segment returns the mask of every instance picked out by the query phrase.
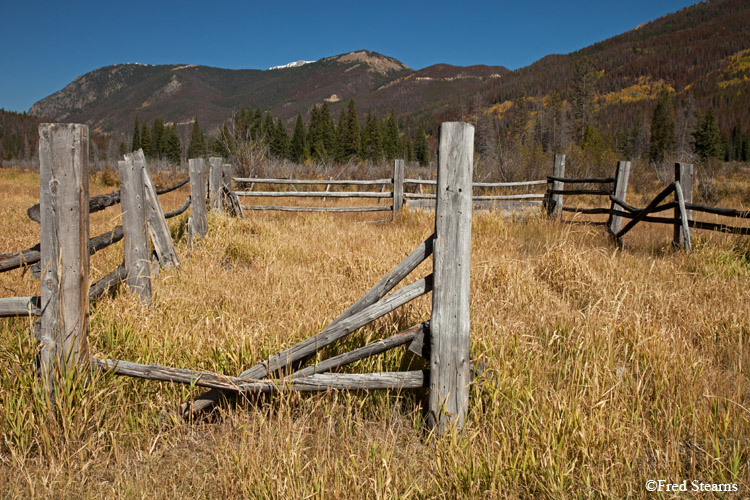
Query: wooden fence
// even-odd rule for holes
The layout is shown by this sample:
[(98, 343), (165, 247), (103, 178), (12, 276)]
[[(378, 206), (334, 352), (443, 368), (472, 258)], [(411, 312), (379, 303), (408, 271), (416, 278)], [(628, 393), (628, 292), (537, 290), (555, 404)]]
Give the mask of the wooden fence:
[[(11, 259), (15, 264), (0, 262), (6, 270), (32, 264), (35, 258), (44, 268), (40, 297), (2, 299), (0, 310), (12, 310), (13, 315), (40, 314), (41, 376), (52, 402), (61, 379), (70, 369), (96, 369), (142, 378), (199, 385), (213, 390), (185, 405), (186, 417), (217, 404), (219, 391), (246, 394), (285, 390), (314, 391), (333, 389), (367, 390), (429, 388), (428, 422), (439, 433), (463, 424), (467, 414), (469, 385), (472, 373), (470, 355), (469, 282), (472, 205), (471, 188), (474, 127), (464, 123), (445, 123), (441, 125), (435, 232), (372, 288), (321, 332), (275, 355), (235, 377), (89, 356), (88, 344), (90, 294), (99, 283), (89, 289), (88, 264), (92, 246), (100, 249), (124, 238), (126, 261), (105, 284), (126, 280), (130, 288), (146, 302), (150, 302), (151, 278), (147, 232), (163, 265), (179, 265), (149, 173), (142, 151), (128, 154), (119, 166), (123, 190), (88, 200), (88, 128), (82, 125), (44, 124), (40, 126), (41, 189), (39, 209), (42, 239), (37, 247), (19, 253)], [(338, 340), (407, 303), (432, 291), (432, 318), (385, 339), (289, 373), (289, 369)], [(356, 374), (329, 373), (335, 369), (408, 343), (412, 351), (429, 359), (429, 371)], [(195, 235), (206, 235), (204, 160), (190, 160), (191, 196), (182, 211), (193, 205), (190, 229)], [(120, 203), (123, 210), (123, 226), (97, 238), (88, 238), (90, 207), (111, 206)], [(233, 199), (227, 184), (228, 172), (220, 160), (211, 159), (208, 188), (209, 201), (214, 209)], [(388, 294), (429, 256), (434, 256), (432, 273)]]

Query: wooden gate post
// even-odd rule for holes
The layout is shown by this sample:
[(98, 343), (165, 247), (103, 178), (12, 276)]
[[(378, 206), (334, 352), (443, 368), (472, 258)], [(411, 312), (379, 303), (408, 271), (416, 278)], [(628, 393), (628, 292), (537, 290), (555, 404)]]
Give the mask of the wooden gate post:
[[(627, 188), (628, 184), (631, 162), (627, 161), (619, 161), (617, 165), (616, 171), (614, 191), (613, 193), (614, 197), (622, 201), (626, 201)], [(611, 235), (615, 235), (620, 231), (622, 224), (622, 217), (618, 215), (610, 215), (608, 226)], [(622, 211), (624, 209), (613, 201), (611, 204), (611, 209), (614, 210), (618, 209)]]
[(232, 180), (231, 173), (232, 165), (228, 163), (222, 164), (222, 182), (227, 188), (230, 192), (232, 189)]
[(394, 159), (393, 184), (393, 204), (392, 208), (393, 212), (393, 220), (395, 220), (403, 205), (404, 197), (404, 159)]
[(88, 346), (89, 320), (89, 183), (89, 131), (87, 125), (73, 124), (41, 124), (39, 128), (41, 253), (41, 313), (39, 336), (41, 347), (39, 369), (50, 403), (54, 402), (56, 381), (76, 368), (86, 369), (89, 363)]
[(193, 234), (201, 237), (205, 237), (207, 233), (206, 204), (205, 202), (206, 198), (204, 178), (205, 166), (205, 161), (201, 158), (196, 159), (189, 159), (189, 169), (191, 192), (192, 216), (192, 228)]
[[(675, 175), (674, 180), (679, 183), (682, 190), (682, 197), (685, 204), (693, 202), (693, 165), (685, 163), (675, 163)], [(675, 192), (675, 200), (679, 204), (674, 210), (674, 218), (675, 220), (673, 232), (673, 243), (683, 248), (690, 248), (689, 235), (689, 231), (683, 231), (682, 225), (680, 221), (682, 220), (678, 194)], [(692, 220), (692, 210), (686, 210), (687, 222), (685, 227), (689, 227), (689, 221)], [(687, 238), (684, 234), (687, 233)]]
[(466, 418), (468, 407), (470, 375), (470, 317), (469, 313), (471, 225), (472, 219), (472, 178), (474, 138), (474, 126), (459, 122), (441, 123), (439, 144), (433, 263), (434, 282), (430, 328), (430, 367), (429, 402), (427, 418), (428, 425), (441, 434), (452, 426), (463, 427)]
[(222, 208), (221, 188), (223, 183), (222, 179), (223, 177), (222, 158), (218, 157), (209, 157), (209, 198), (212, 211), (221, 212)]
[[(547, 210), (548, 216), (561, 219), (563, 203), (563, 194), (552, 194), (552, 191), (558, 191), (562, 190), (564, 185), (563, 182), (553, 180), (550, 184), (549, 193), (547, 199)], [(564, 177), (565, 169), (565, 154), (556, 154), (554, 159), (553, 176), (556, 177)]]
[(146, 220), (146, 205), (143, 174), (143, 167), (138, 160), (142, 157), (142, 152), (125, 154), (125, 161), (118, 161), (118, 167), (121, 183), (121, 198), (122, 220), (124, 236), (125, 266), (127, 273), (127, 284), (130, 290), (139, 295), (143, 303), (150, 303), (152, 298), (150, 254)]

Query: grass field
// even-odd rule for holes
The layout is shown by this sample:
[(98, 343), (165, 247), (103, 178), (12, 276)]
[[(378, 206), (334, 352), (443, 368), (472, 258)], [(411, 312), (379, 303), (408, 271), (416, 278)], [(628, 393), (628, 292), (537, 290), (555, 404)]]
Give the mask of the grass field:
[[(538, 216), (515, 220), (477, 212), (473, 225), (471, 280), (472, 353), (489, 368), (473, 385), (467, 428), (437, 440), (427, 439), (418, 394), (400, 393), (282, 395), (226, 407), (211, 421), (183, 423), (175, 409), (201, 390), (191, 387), (98, 375), (86, 388), (72, 387), (63, 395), (58, 418), (48, 418), (31, 374), (36, 347), (29, 337), (29, 319), (0, 320), (0, 498), (672, 498), (672, 493), (648, 493), (647, 480), (736, 484), (738, 492), (694, 494), (700, 498), (749, 498), (750, 489), (750, 239), (698, 232), (691, 255), (671, 248), (671, 227), (641, 225), (626, 237), (624, 250), (613, 247), (600, 227), (552, 222)], [(154, 280), (154, 307), (147, 310), (126, 290), (97, 304), (91, 312), (91, 352), (103, 356), (235, 375), (256, 362), (322, 329), (432, 232), (432, 214), (406, 211), (396, 222), (371, 223), (381, 215), (251, 213), (243, 220), (211, 215), (209, 236), (188, 253), (184, 233), (186, 214), (170, 221), (182, 266), (162, 271)], [(38, 226), (26, 218), (25, 209), (38, 201), (38, 174), (0, 169), (0, 253), (23, 249), (39, 241)], [(339, 352), (429, 318), (429, 295), (369, 326), (326, 352)], [(398, 370), (421, 363), (400, 349), (351, 367), (352, 372)], [(0, 274), (0, 297), (38, 294), (39, 283), (20, 270)], [(122, 261), (121, 244), (92, 256), (92, 279), (98, 279)], [(119, 221), (119, 207), (92, 215), (92, 236), (110, 229)], [(180, 206), (187, 192), (184, 188), (163, 198), (166, 210)], [(113, 190), (100, 175), (91, 181), (91, 195)], [(416, 279), (430, 272), (428, 261), (415, 272)]]

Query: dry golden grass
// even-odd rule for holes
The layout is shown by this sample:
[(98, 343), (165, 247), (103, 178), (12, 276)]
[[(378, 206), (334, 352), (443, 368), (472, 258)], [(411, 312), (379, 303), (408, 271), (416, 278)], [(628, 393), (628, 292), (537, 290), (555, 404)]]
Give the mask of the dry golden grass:
[[(28, 336), (29, 320), (2, 320), (0, 327), (0, 482), (4, 498), (632, 498), (651, 497), (644, 487), (648, 479), (738, 484), (738, 499), (750, 496), (750, 243), (745, 239), (699, 234), (692, 255), (670, 249), (671, 228), (642, 225), (627, 236), (625, 250), (614, 249), (600, 229), (582, 225), (565, 225), (534, 217), (514, 221), (479, 212), (474, 217), (472, 247), (472, 352), (490, 368), (473, 386), (467, 429), (435, 441), (426, 440), (418, 396), (406, 393), (282, 395), (225, 408), (215, 421), (186, 424), (175, 417), (175, 407), (201, 391), (189, 387), (107, 376), (65, 393), (57, 420), (48, 420), (31, 378), (34, 347)], [(188, 253), (183, 237), (177, 242), (182, 268), (162, 271), (154, 282), (154, 308), (148, 310), (125, 291), (96, 305), (91, 316), (92, 351), (105, 356), (236, 375), (262, 358), (322, 329), (432, 232), (431, 214), (406, 212), (394, 223), (372, 224), (373, 215), (260, 213), (241, 220), (211, 216), (209, 236)], [(38, 176), (0, 170), (1, 221), (0, 252), (26, 247), (38, 240), (38, 227), (25, 219), (25, 208), (38, 199)], [(329, 351), (340, 351), (428, 318), (430, 301), (428, 296), (379, 321)], [(398, 370), (419, 362), (399, 351), (352, 366), (352, 371)], [(34, 293), (38, 283), (16, 271), (0, 275), (3, 297)], [(110, 248), (93, 257), (91, 274), (102, 275), (121, 261), (121, 250)], [(119, 210), (110, 208), (92, 219), (92, 235), (110, 229)], [(183, 233), (186, 214), (170, 222), (176, 236)], [(169, 209), (180, 205), (184, 192), (168, 199)], [(113, 189), (92, 183), (92, 194)], [(429, 262), (419, 267), (416, 278), (429, 272)]]

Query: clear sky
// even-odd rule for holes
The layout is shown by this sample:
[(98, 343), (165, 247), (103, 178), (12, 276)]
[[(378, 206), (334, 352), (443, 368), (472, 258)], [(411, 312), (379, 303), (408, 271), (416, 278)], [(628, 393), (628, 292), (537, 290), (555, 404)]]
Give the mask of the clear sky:
[(396, 58), (416, 70), (440, 62), (458, 65), (486, 64), (518, 69), (550, 53), (569, 53), (695, 3), (691, 0), (566, 1), (562, 0), (434, 1), (420, 2), (383, 0), (360, 2), (355, 0), (320, 2), (313, 0), (215, 1), (78, 1), (0, 0), (0, 109), (25, 112), (35, 102), (63, 88), (76, 77), (106, 65), (131, 62), (150, 64), (196, 64), (239, 69), (263, 69), (301, 59), (314, 60), (363, 48)]

